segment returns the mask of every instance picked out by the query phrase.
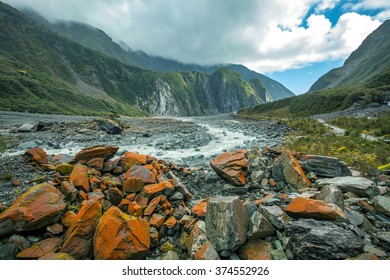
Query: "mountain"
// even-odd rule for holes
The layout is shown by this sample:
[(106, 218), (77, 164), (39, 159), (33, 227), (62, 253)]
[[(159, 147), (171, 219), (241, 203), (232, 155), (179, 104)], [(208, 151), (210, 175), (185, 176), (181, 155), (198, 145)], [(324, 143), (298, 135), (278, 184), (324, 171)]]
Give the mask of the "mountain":
[(309, 91), (313, 91), (345, 85), (351, 85), (357, 83), (363, 83), (375, 76), (390, 68), (390, 20), (387, 20), (366, 38), (362, 43), (348, 58), (342, 67), (333, 69), (318, 79), (312, 86)]
[(196, 72), (179, 72), (159, 73), (135, 67), (69, 40), (61, 36), (9, 6), (0, 2), (0, 110), (6, 110), (74, 114), (105, 114), (112, 112), (127, 115), (198, 115), (224, 113), (235, 111), (241, 108), (262, 103), (269, 97), (263, 87), (259, 86), (260, 81), (253, 80), (253, 83), (245, 81), (235, 72), (227, 68), (222, 68), (209, 75)]
[(189, 72), (194, 71), (206, 74), (211, 74), (222, 67), (227, 67), (241, 75), (242, 78), (249, 82), (253, 79), (259, 79), (270, 95), (272, 100), (277, 100), (295, 95), (280, 83), (263, 75), (249, 69), (242, 65), (229, 64), (223, 65), (202, 66), (194, 64), (185, 64), (172, 60), (149, 55), (141, 51), (135, 51), (123, 43), (117, 44), (103, 31), (84, 23), (69, 21), (62, 21), (50, 22), (45, 19), (35, 12), (31, 10), (23, 10), (24, 13), (38, 22), (46, 26), (53, 31), (65, 37), (70, 40), (114, 58), (126, 64), (140, 67), (144, 69), (160, 72), (172, 72), (176, 71)]

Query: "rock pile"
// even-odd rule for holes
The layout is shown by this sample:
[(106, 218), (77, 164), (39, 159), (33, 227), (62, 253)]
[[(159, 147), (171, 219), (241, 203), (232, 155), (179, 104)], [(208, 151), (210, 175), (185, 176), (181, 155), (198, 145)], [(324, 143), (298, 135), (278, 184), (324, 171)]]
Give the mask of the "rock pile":
[(227, 152), (210, 161), (211, 166), (230, 186), (231, 196), (209, 197), (194, 202), (190, 191), (180, 179), (189, 176), (192, 171), (150, 156), (127, 152), (116, 158), (117, 147), (97, 146), (81, 150), (75, 157), (67, 162), (58, 162), (59, 156), (48, 156), (40, 147), (26, 151), (26, 159), (48, 171), (48, 180), (32, 187), (0, 214), (0, 259), (190, 259), (201, 260), (234, 259), (388, 259), (390, 255), (390, 217), (389, 178), (383, 174), (375, 178), (352, 177), (347, 166), (335, 158), (294, 154), (289, 151), (265, 150)]

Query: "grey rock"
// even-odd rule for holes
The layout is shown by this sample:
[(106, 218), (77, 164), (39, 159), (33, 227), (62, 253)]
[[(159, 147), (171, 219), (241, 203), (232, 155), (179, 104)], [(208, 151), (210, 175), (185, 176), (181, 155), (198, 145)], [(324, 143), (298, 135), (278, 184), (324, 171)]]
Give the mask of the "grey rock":
[(161, 259), (164, 260), (180, 260), (180, 259), (177, 253), (173, 251), (169, 251), (167, 252), (163, 255)]
[(332, 223), (327, 221), (319, 221), (311, 219), (300, 219), (302, 220), (288, 222), (285, 227), (285, 234), (290, 238), (289, 243), (289, 247), (295, 255), (297, 259), (309, 260), (310, 259), (344, 259), (355, 256), (362, 252), (364, 246), (364, 242), (350, 231), (339, 227)]
[(338, 206), (342, 209), (344, 209), (344, 199), (343, 194), (338, 187), (332, 186), (325, 186), (320, 192), (317, 197), (318, 200), (321, 200), (330, 203), (332, 203)]
[(337, 177), (329, 179), (323, 179), (317, 180), (317, 184), (320, 188), (331, 185), (334, 186), (339, 187), (341, 191), (345, 193), (348, 192), (352, 192), (361, 197), (368, 197), (372, 198), (380, 194), (379, 190), (373, 181), (363, 177), (357, 177), (348, 176), (344, 177)]
[(271, 171), (272, 177), (275, 181), (284, 181), (285, 177), (284, 178), (283, 168), (282, 164), (280, 162), (276, 164), (275, 164), (271, 167)]
[(110, 120), (106, 120), (102, 121), (103, 120), (99, 121), (99, 126), (102, 131), (104, 131), (108, 134), (113, 135), (117, 134), (121, 134), (122, 130), (123, 130), (121, 126), (115, 122)]
[(21, 251), (18, 247), (17, 245), (11, 243), (8, 243), (4, 244), (0, 244), (0, 260), (14, 260), (16, 259), (16, 255)]
[(185, 201), (191, 200), (192, 196), (190, 192), (178, 177), (171, 171), (168, 172), (168, 177), (171, 179), (173, 179), (173, 183), (176, 191), (182, 194)]
[(377, 248), (369, 245), (365, 245), (363, 249), (365, 253), (369, 253), (375, 255), (379, 257), (386, 257), (386, 252), (384, 252), (384, 251)]
[(169, 200), (172, 201), (183, 200), (184, 198), (183, 194), (179, 192), (175, 192), (172, 196), (169, 197)]
[(206, 233), (208, 238), (215, 247), (218, 252), (225, 251), (229, 251), (233, 252), (241, 245), (245, 243), (247, 237), (247, 233), (249, 222), (248, 214), (243, 204), (238, 196), (232, 196), (228, 197), (217, 197), (209, 199), (207, 206), (207, 214), (205, 219), (206, 225)]
[(253, 239), (261, 239), (275, 234), (275, 229), (269, 221), (262, 215), (257, 211), (251, 216), (250, 220), (248, 234), (248, 238)]
[(286, 254), (283, 249), (281, 242), (278, 240), (277, 239), (274, 243), (276, 248), (276, 250), (271, 251), (272, 259), (275, 260), (287, 260), (288, 258)]
[(16, 245), (22, 251), (30, 247), (31, 245), (28, 241), (27, 239), (22, 236), (17, 234), (13, 234), (8, 240), (8, 242)]
[(277, 205), (267, 206), (260, 205), (259, 208), (259, 212), (274, 226), (279, 229), (283, 228), (287, 220), (287, 217), (284, 211), (278, 206)]
[(347, 207), (344, 211), (349, 221), (352, 225), (358, 226), (363, 225), (364, 221), (364, 215), (356, 211), (352, 210), (348, 208)]
[(243, 186), (234, 186), (230, 184), (224, 184), (222, 189), (227, 192), (231, 194), (235, 194), (239, 195), (241, 194), (245, 194), (249, 191), (249, 187)]
[(375, 196), (372, 201), (376, 210), (381, 213), (389, 217), (390, 217), (390, 199), (389, 197), (381, 196)]
[(390, 251), (390, 232), (378, 232), (376, 235), (376, 236), (379, 240), (379, 245), (383, 248), (388, 251)]
[(36, 131), (36, 125), (30, 123), (26, 123), (24, 124), (17, 129), (17, 132), (23, 132), (21, 133), (28, 132), (32, 132)]
[(257, 211), (257, 206), (252, 200), (251, 202), (245, 205), (248, 215), (249, 218), (253, 216), (252, 215)]
[(190, 236), (190, 240), (191, 240), (189, 244), (188, 251), (188, 252), (192, 259), (198, 251), (205, 246), (206, 246), (203, 256), (205, 259), (212, 260), (219, 260), (220, 258), (214, 246), (208, 239), (206, 235), (206, 223), (203, 221), (198, 221), (194, 226)]
[(320, 156), (314, 155), (309, 155), (307, 160), (305, 162), (305, 166), (308, 172), (314, 172), (317, 176), (321, 177), (330, 178), (344, 176), (352, 176), (351, 172), (346, 165), (337, 158), (333, 157)]

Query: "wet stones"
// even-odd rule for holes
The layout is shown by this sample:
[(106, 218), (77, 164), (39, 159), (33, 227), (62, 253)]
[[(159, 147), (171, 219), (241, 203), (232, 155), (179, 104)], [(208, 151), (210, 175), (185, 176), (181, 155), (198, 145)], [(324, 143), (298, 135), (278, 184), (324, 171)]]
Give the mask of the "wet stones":
[(223, 256), (228, 256), (232, 252), (233, 252), (246, 241), (249, 222), (249, 218), (245, 207), (237, 195), (230, 197), (221, 197), (211, 198), (208, 202), (206, 219), (205, 217), (207, 237), (214, 245), (219, 254)]
[(298, 259), (306, 260), (315, 259), (344, 259), (355, 256), (362, 252), (364, 246), (364, 242), (350, 231), (339, 227), (330, 222), (324, 221), (318, 221), (311, 219), (302, 219), (300, 220), (288, 222), (285, 227), (285, 233), (290, 238), (288, 245), (289, 247)]
[(0, 237), (11, 234), (15, 232), (19, 232), (37, 229), (53, 224), (59, 220), (65, 209), (66, 205), (64, 201), (64, 197), (58, 189), (46, 183), (44, 183), (30, 188), (30, 189), (16, 200), (11, 207), (4, 211), (0, 216)]
[(248, 161), (246, 157), (247, 151), (245, 150), (239, 150), (232, 152), (227, 152), (222, 154), (210, 162), (211, 167), (216, 171), (218, 175), (227, 180), (232, 184), (237, 186), (241, 186), (245, 185), (246, 181), (245, 177), (246, 171), (248, 168)]

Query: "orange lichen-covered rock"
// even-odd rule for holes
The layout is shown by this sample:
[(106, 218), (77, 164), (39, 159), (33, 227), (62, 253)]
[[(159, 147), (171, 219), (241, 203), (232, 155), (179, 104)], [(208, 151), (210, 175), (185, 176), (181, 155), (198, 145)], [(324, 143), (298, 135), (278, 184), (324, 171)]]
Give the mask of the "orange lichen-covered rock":
[(130, 178), (137, 178), (141, 179), (144, 183), (148, 183), (151, 184), (155, 183), (156, 179), (156, 175), (151, 171), (145, 167), (143, 166), (133, 165), (123, 176), (124, 180), (126, 180)]
[(191, 210), (193, 215), (196, 217), (205, 217), (207, 212), (207, 207), (208, 199), (204, 199), (193, 206)]
[(73, 257), (66, 253), (49, 253), (38, 259), (41, 260), (76, 260)]
[(81, 150), (75, 156), (72, 160), (72, 162), (77, 163), (77, 162), (82, 160), (84, 161), (88, 161), (94, 158), (102, 158), (106, 160), (112, 159), (111, 158), (115, 155), (119, 148), (120, 147), (110, 146), (95, 146), (91, 147), (88, 147)]
[(333, 220), (345, 221), (348, 219), (344, 213), (339, 207), (334, 204), (324, 202), (324, 201), (299, 197), (294, 199), (293, 199), (291, 203), (285, 208), (285, 212), (291, 217), (314, 218), (320, 219)]
[(155, 198), (151, 200), (151, 201), (147, 207), (144, 211), (144, 216), (148, 216), (152, 215), (157, 206), (160, 202), (160, 197), (155, 197)]
[(95, 233), (94, 242), (94, 249), (95, 259), (125, 260), (126, 259), (143, 259), (149, 251), (150, 247), (150, 227), (147, 221), (125, 214), (118, 208), (114, 206), (108, 209), (106, 213), (102, 216)]
[(137, 217), (141, 217), (142, 215), (142, 206), (139, 205), (135, 202), (131, 202), (130, 204), (129, 202), (128, 209), (128, 213), (133, 216)]
[(14, 202), (11, 207), (0, 214), (0, 237), (12, 234), (13, 233), (37, 229), (45, 227), (58, 221), (62, 214), (66, 206), (63, 196), (60, 191), (53, 186), (46, 183), (42, 183), (31, 188)]
[(67, 211), (62, 217), (61, 219), (61, 223), (66, 227), (69, 227), (73, 222), (77, 215), (76, 216), (75, 212), (71, 211)]
[(170, 196), (174, 191), (174, 186), (171, 181), (172, 180), (167, 180), (165, 181), (157, 184), (153, 184), (145, 186), (141, 192), (143, 196), (148, 197), (153, 197), (163, 194), (166, 196)]
[(212, 243), (208, 240), (206, 240), (196, 252), (193, 256), (193, 259), (196, 260), (220, 260), (220, 258)]
[(247, 151), (245, 150), (239, 150), (232, 152), (226, 152), (217, 157), (210, 162), (211, 167), (223, 178), (227, 180), (234, 185), (241, 186), (246, 184), (245, 174), (248, 167), (248, 161), (246, 157)]
[(70, 175), (69, 180), (78, 188), (82, 190), (87, 193), (90, 191), (89, 182), (87, 171), (88, 167), (84, 165), (80, 164), (75, 164), (71, 174)]
[(144, 181), (142, 179), (138, 178), (129, 178), (124, 182), (122, 187), (124, 192), (127, 193), (139, 192), (143, 189), (144, 185)]
[(46, 164), (48, 161), (47, 155), (45, 151), (41, 148), (31, 148), (25, 152), (25, 155), (29, 157), (31, 161), (41, 164)]
[(136, 165), (145, 165), (147, 162), (147, 156), (145, 155), (139, 154), (132, 152), (126, 152), (121, 158), (120, 163), (123, 170), (128, 170), (131, 166)]
[(161, 227), (165, 220), (164, 216), (163, 216), (159, 214), (153, 214), (149, 221), (149, 223), (152, 227), (159, 228)]
[(54, 253), (58, 248), (61, 242), (61, 238), (49, 238), (43, 240), (24, 250), (19, 253), (16, 257), (19, 259), (36, 259), (40, 258), (49, 253)]
[(95, 168), (97, 170), (102, 170), (104, 165), (104, 158), (100, 158), (100, 157), (98, 158), (93, 158), (87, 162), (87, 165), (92, 168)]
[(285, 177), (286, 182), (293, 186), (294, 187), (298, 190), (304, 189), (312, 187), (312, 183), (310, 181), (306, 176), (302, 168), (297, 160), (290, 151), (286, 150), (288, 151), (283, 152), (281, 161), (283, 168), (283, 173)]
[(176, 226), (177, 222), (176, 218), (172, 216), (170, 217), (165, 221), (163, 225), (169, 229), (174, 228)]
[(239, 257), (244, 260), (272, 260), (272, 256), (271, 253), (273, 250), (273, 248), (271, 244), (263, 240), (259, 239), (252, 239), (239, 248), (238, 253)]

